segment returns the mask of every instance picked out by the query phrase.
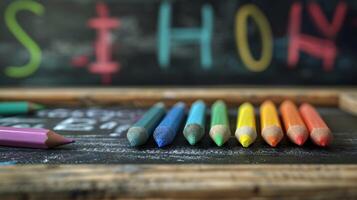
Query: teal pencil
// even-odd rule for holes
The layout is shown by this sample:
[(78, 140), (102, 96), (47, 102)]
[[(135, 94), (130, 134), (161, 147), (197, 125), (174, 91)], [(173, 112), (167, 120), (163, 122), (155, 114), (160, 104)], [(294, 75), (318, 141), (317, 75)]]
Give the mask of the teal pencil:
[(183, 131), (184, 136), (188, 142), (192, 145), (194, 145), (199, 141), (201, 140), (204, 135), (205, 121), (205, 111), (206, 107), (205, 103), (201, 100), (198, 100), (193, 103), (189, 112), (188, 118), (185, 127)]
[(21, 102), (0, 102), (0, 115), (11, 115), (26, 114), (30, 113), (34, 111), (40, 110), (44, 108), (44, 106), (37, 104), (28, 102), (24, 102), (20, 101)]
[(164, 103), (160, 102), (158, 103), (157, 103), (148, 110), (142, 117), (139, 121), (138, 121), (128, 130), (127, 134), (127, 138), (131, 146), (139, 146), (145, 144), (150, 136), (151, 136), (156, 126), (159, 124), (165, 113), (165, 108)]

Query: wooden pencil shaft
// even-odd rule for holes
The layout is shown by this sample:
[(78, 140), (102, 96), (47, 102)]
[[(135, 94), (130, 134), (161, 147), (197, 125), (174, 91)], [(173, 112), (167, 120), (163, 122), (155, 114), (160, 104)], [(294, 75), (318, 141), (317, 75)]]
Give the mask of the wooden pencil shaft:
[(0, 115), (5, 115), (22, 114), (26, 114), (26, 113), (30, 112), (29, 102), (1, 102), (0, 105)]
[(197, 101), (192, 104), (192, 105), (188, 115), (187, 121), (185, 127), (186, 127), (190, 124), (196, 124), (204, 128), (205, 124), (205, 112), (206, 106), (204, 102), (200, 100)]
[(292, 101), (285, 101), (281, 104), (280, 109), (280, 110), (285, 127), (286, 127), (287, 130), (290, 126), (295, 125), (305, 126), (305, 125), (302, 118), (301, 117), (297, 107)]
[(213, 104), (211, 110), (212, 108), (211, 115), (211, 127), (215, 126), (216, 125), (223, 125), (229, 127), (229, 125), (228, 114), (226, 105), (223, 101), (219, 100), (220, 101), (217, 101)]
[(64, 137), (46, 129), (36, 128), (25, 128), (5, 127), (0, 127), (0, 145), (7, 146), (35, 148), (45, 149), (50, 148), (57, 146), (74, 142), (73, 140), (65, 138)]
[(159, 122), (161, 120), (165, 113), (165, 108), (164, 104), (160, 102), (151, 107), (141, 118), (140, 120), (135, 123), (132, 127), (142, 127), (147, 130), (148, 134), (151, 134), (155, 127)]
[(256, 129), (255, 114), (253, 105), (249, 103), (245, 103), (241, 105), (238, 110), (237, 121), (237, 129), (245, 126), (252, 127), (250, 128)]
[(310, 132), (313, 128), (328, 128), (327, 124), (325, 122), (320, 115), (312, 105), (308, 104), (304, 103), (306, 104), (301, 105), (300, 110), (300, 112)]
[(262, 130), (267, 127), (272, 126), (276, 126), (280, 128), (281, 128), (281, 126), (277, 110), (273, 102), (269, 101), (265, 101), (261, 106), (260, 108), (261, 118), (261, 124)]
[(182, 118), (183, 119), (184, 114), (185, 104), (181, 102), (175, 104), (166, 115), (159, 125), (157, 126), (164, 126), (171, 127), (171, 129), (176, 130), (178, 129), (180, 125), (179, 120), (180, 122)]

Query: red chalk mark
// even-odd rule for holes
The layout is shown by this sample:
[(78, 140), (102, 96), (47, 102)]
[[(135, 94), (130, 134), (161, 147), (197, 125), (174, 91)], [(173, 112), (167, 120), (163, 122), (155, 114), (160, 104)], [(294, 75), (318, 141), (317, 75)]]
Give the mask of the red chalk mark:
[(321, 8), (316, 2), (312, 2), (308, 4), (308, 9), (309, 13), (313, 20), (316, 26), (322, 34), (326, 36), (328, 38), (332, 39), (336, 38), (337, 35), (341, 28), (346, 16), (347, 8), (347, 4), (344, 2), (340, 1), (337, 6), (331, 23), (328, 20), (324, 14)]
[(323, 66), (325, 71), (329, 71), (333, 70), (333, 66), (337, 55), (337, 50), (335, 45), (333, 42), (326, 39), (321, 39), (303, 34), (298, 35), (300, 36), (293, 36), (290, 40), (288, 60), (288, 66), (293, 69), (297, 64), (299, 60), (299, 51), (303, 51), (314, 57), (323, 59)]
[(89, 61), (89, 60), (88, 56), (84, 55), (79, 56), (75, 57), (71, 60), (71, 65), (77, 67), (83, 67), (87, 65), (88, 65)]
[(90, 65), (90, 72), (96, 74), (100, 74), (102, 77), (102, 83), (106, 84), (110, 84), (111, 80), (111, 75), (119, 71), (120, 65), (118, 62), (112, 62), (111, 60), (112, 48), (111, 50), (112, 42), (110, 36), (110, 30), (118, 28), (120, 26), (120, 22), (118, 19), (109, 17), (109, 11), (107, 6), (104, 2), (99, 2), (96, 6), (96, 10), (99, 18), (93, 18), (88, 21), (88, 26), (92, 28), (97, 30), (97, 39), (95, 42), (95, 49), (96, 61)]
[(346, 5), (342, 2), (340, 2), (336, 9), (332, 22), (332, 24), (329, 24), (327, 19), (323, 14), (319, 5), (315, 3), (310, 3), (308, 7), (309, 7), (309, 13), (318, 29), (319, 29), (327, 39), (315, 37), (305, 34), (301, 33), (300, 26), (301, 28), (301, 19), (302, 7), (301, 3), (297, 2), (292, 5), (290, 13), (290, 20), (289, 31), (290, 41), (288, 51), (288, 66), (293, 69), (297, 64), (299, 60), (299, 51), (303, 51), (309, 54), (314, 57), (319, 58), (323, 60), (323, 67), (325, 71), (332, 71), (338, 51), (334, 40), (341, 28), (346, 14)]

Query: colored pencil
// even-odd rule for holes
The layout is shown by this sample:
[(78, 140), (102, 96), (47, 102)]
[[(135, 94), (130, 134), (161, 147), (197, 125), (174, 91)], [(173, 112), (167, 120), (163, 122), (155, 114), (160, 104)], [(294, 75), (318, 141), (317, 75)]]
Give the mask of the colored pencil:
[(139, 146), (145, 144), (150, 136), (151, 136), (156, 126), (159, 124), (165, 113), (165, 105), (161, 102), (154, 104), (140, 119), (128, 130), (127, 134), (127, 138), (131, 146)]
[(307, 129), (303, 120), (301, 117), (297, 107), (292, 101), (288, 100), (287, 100), (282, 103), (280, 107), (280, 111), (282, 116), (282, 118), (287, 134), (288, 138), (294, 143), (300, 146), (304, 144), (307, 139), (309, 135)]
[(156, 128), (154, 132), (154, 137), (156, 144), (157, 142), (158, 147), (163, 147), (167, 145), (172, 143), (176, 135), (184, 117), (185, 104), (183, 102), (179, 102), (174, 105), (174, 107), (170, 109), (170, 110), (164, 118)]
[(248, 147), (255, 141), (257, 137), (256, 128), (255, 116), (254, 109), (253, 105), (247, 102), (240, 106), (238, 110), (237, 121), (237, 125), (235, 135), (236, 137), (243, 147)]
[(0, 162), (0, 166), (7, 166), (16, 165), (17, 162), (15, 161), (6, 161), (4, 162)]
[(192, 145), (194, 145), (199, 141), (201, 140), (204, 135), (205, 123), (205, 111), (206, 107), (205, 103), (201, 100), (198, 100), (193, 103), (189, 112), (188, 118), (185, 127), (183, 131), (184, 136), (188, 142)]
[(211, 126), (209, 134), (213, 141), (215, 142), (217, 146), (221, 146), (226, 142), (227, 142), (231, 135), (229, 124), (227, 109), (227, 108), (224, 102), (220, 100), (218, 100), (212, 105), (211, 110)]
[(268, 100), (268, 101), (263, 102), (263, 103), (260, 108), (261, 120), (261, 127), (262, 131), (261, 134), (263, 138), (270, 146), (275, 147), (276, 147), (283, 137), (283, 133), (276, 108), (273, 102)]
[(0, 102), (0, 115), (8, 115), (25, 114), (30, 113), (34, 111), (40, 110), (44, 108), (44, 106), (37, 104), (28, 102), (24, 102), (20, 101), (21, 102)]
[(333, 138), (332, 134), (329, 128), (316, 110), (312, 105), (305, 103), (301, 105), (299, 110), (300, 110), (301, 115), (310, 133), (310, 137), (314, 143), (318, 145), (323, 147), (328, 146), (331, 142)]
[(46, 149), (74, 142), (74, 140), (66, 138), (50, 130), (39, 128), (24, 128), (4, 127), (0, 127), (0, 145), (5, 146), (22, 147), (33, 148)]

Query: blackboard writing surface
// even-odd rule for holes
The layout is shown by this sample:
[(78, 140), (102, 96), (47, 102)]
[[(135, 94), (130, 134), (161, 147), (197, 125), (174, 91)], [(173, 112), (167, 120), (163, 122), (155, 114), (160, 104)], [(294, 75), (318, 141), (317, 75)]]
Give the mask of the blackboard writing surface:
[(131, 1), (127, 0), (87, 1), (67, 1), (49, 0), (45, 1), (25, 0), (5, 0), (0, 2), (0, 30), (0, 85), (60, 86), (67, 85), (146, 85), (243, 84), (285, 84), (289, 85), (310, 84), (356, 84), (356, 53), (357, 3), (352, 0), (341, 1), (333, 0), (326, 1), (298, 0), (257, 1), (247, 0), (225, 0), (221, 1), (205, 0), (179, 0), (175, 1), (161, 0), (141, 0)]
[[(41, 111), (31, 116), (14, 116), (0, 119), (0, 126), (35, 127), (41, 127), (53, 129), (59, 133), (75, 139), (76, 143), (50, 150), (43, 150), (7, 147), (0, 147), (0, 163), (35, 164), (41, 163), (46, 164), (73, 164), (94, 163), (98, 164), (111, 163), (119, 164), (132, 163), (140, 164), (157, 163), (197, 163), (224, 164), (275, 163), (356, 163), (357, 149), (356, 117), (343, 112), (335, 108), (318, 108), (319, 111), (330, 127), (334, 135), (334, 141), (329, 149), (317, 147), (309, 141), (302, 147), (295, 146), (285, 138), (277, 148), (272, 148), (264, 142), (260, 136), (254, 144), (248, 148), (241, 147), (234, 136), (221, 148), (216, 146), (206, 133), (202, 141), (195, 146), (190, 146), (182, 134), (182, 127), (172, 145), (161, 149), (156, 146), (152, 138), (144, 146), (136, 148), (130, 146), (126, 138), (126, 130), (143, 114), (144, 110), (133, 108), (113, 107), (111, 108), (83, 108), (79, 109), (71, 108), (58, 108)], [(230, 109), (231, 128), (233, 132), (236, 118), (235, 109)]]

